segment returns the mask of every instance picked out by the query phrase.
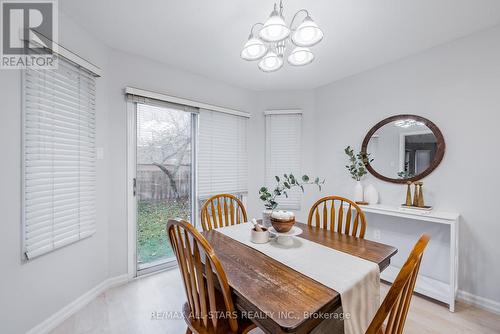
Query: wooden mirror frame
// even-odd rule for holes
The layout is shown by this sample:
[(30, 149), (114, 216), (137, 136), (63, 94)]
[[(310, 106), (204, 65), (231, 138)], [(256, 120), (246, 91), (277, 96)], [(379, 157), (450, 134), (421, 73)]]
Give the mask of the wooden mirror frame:
[(417, 181), (425, 177), (435, 170), (442, 160), (445, 152), (445, 142), (442, 134), (436, 124), (425, 118), (420, 116), (408, 114), (402, 114), (389, 117), (379, 122), (374, 126), (370, 130), (365, 137), (362, 144), (361, 152), (364, 154), (368, 153), (367, 149), (369, 141), (375, 132), (383, 126), (394, 121), (402, 119), (411, 119), (423, 123), (432, 131), (436, 138), (437, 144), (437, 148), (435, 156), (429, 167), (421, 173), (410, 178), (400, 179), (387, 177), (378, 173), (368, 162), (366, 165), (367, 170), (374, 176), (379, 179), (389, 182), (401, 184), (410, 181)]

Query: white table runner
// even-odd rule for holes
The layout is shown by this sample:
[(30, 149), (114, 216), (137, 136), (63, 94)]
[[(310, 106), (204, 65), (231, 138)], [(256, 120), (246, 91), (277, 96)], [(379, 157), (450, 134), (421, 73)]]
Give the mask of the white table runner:
[[(345, 316), (344, 323), (345, 334), (364, 334), (379, 307), (380, 299), (380, 272), (377, 264), (330, 248), (299, 237), (294, 237), (294, 245), (286, 247), (281, 245), (274, 240), (265, 244), (255, 244), (250, 241), (250, 231), (253, 227), (250, 222), (217, 229), (217, 231), (229, 237), (261, 252), (272, 258), (338, 292), (341, 296), (342, 307)], [(348, 314), (351, 319), (346, 319)]]

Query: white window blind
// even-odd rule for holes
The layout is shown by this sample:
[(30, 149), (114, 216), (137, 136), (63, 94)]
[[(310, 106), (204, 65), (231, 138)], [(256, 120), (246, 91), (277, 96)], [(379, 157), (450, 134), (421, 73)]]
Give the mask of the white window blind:
[(198, 195), (201, 200), (216, 194), (225, 193), (238, 194), (247, 193), (248, 189), (247, 166), (248, 162), (247, 153), (247, 118), (226, 113), (200, 109), (199, 124), (198, 174)]
[(23, 174), (23, 219), (24, 251), (28, 260), (89, 236), (95, 232), (96, 201), (95, 197), (96, 179), (95, 118), (95, 77), (84, 69), (60, 57), (57, 70), (26, 69), (24, 77)]
[[(281, 178), (285, 174), (292, 174), (297, 178), (301, 178), (301, 123), (302, 117), (300, 113), (285, 113), (274, 112), (270, 113), (266, 113), (266, 184), (271, 192), (276, 185), (275, 175)], [(288, 191), (288, 198), (284, 196), (278, 198), (277, 202), (279, 203), (278, 208), (283, 209), (299, 210), (301, 201), (301, 191), (297, 188)]]

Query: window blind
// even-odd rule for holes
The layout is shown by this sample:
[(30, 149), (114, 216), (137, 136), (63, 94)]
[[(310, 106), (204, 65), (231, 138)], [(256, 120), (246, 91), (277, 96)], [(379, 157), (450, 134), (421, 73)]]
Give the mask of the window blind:
[[(275, 176), (281, 177), (285, 174), (292, 174), (298, 178), (301, 177), (301, 127), (302, 115), (299, 113), (269, 113), (265, 115), (266, 121), (266, 184), (269, 189), (274, 189), (276, 182)], [(299, 210), (301, 201), (301, 193), (300, 189), (295, 188), (287, 192), (289, 197), (282, 196), (277, 199), (279, 209), (286, 209)]]
[(247, 168), (248, 170), (247, 145), (247, 118), (230, 114), (203, 109), (200, 109), (199, 124), (198, 172), (198, 195), (200, 199), (204, 199), (215, 194), (226, 193), (236, 194), (247, 193), (248, 189)]
[(23, 83), (24, 87), (23, 134), (23, 220), (24, 250), (26, 257), (30, 259), (90, 236), (95, 232), (96, 193), (95, 102), (95, 77), (88, 71), (60, 57), (57, 69), (52, 70), (30, 69), (25, 70)]

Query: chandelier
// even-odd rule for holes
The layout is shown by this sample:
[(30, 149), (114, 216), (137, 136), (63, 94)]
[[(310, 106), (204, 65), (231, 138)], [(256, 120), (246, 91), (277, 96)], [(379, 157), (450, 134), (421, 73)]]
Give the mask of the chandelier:
[[(323, 33), (316, 23), (312, 19), (309, 13), (306, 9), (302, 9), (296, 12), (291, 21), (289, 26), (286, 25), (283, 14), (283, 7), (282, 0), (280, 0), (279, 11), (276, 2), (274, 5), (274, 9), (265, 23), (256, 23), (251, 28), (249, 37), (241, 52), (241, 56), (244, 60), (251, 61), (258, 61), (258, 67), (265, 72), (273, 72), (283, 67), (285, 54), (288, 45), (292, 48), (287, 57), (288, 63), (294, 66), (301, 66), (309, 64), (314, 60), (314, 55), (310, 49), (310, 47), (320, 42), (323, 37)], [(300, 13), (304, 13), (305, 17), (297, 27), (293, 28), (294, 21)], [(259, 26), (258, 34), (254, 29)]]

